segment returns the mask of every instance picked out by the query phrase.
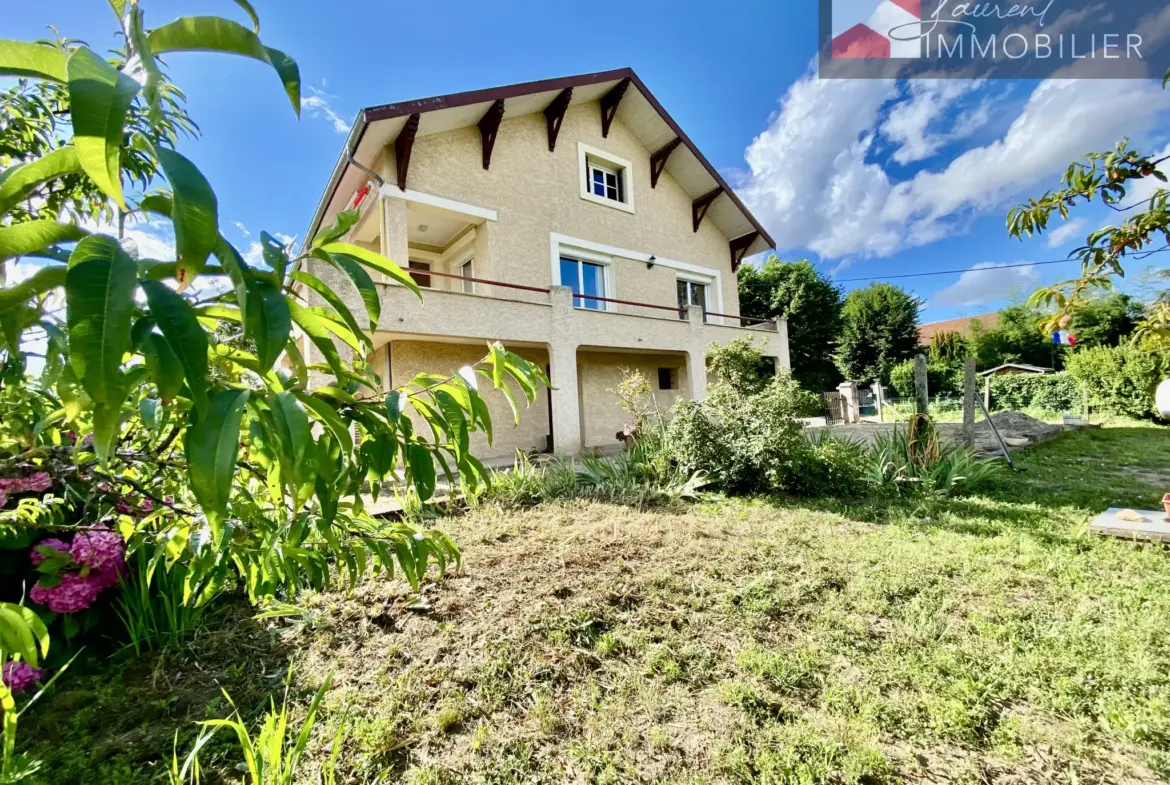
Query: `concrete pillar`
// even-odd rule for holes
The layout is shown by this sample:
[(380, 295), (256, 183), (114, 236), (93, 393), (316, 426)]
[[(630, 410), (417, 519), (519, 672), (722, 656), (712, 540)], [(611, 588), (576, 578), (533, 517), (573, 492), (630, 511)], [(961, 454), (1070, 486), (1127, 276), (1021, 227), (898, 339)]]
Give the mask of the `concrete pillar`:
[(976, 358), (967, 357), (965, 363), (963, 418), (963, 442), (969, 448), (973, 447), (975, 442), (975, 414), (977, 389), (976, 368)]
[(874, 382), (873, 387), (875, 405), (879, 422), (884, 424), (884, 395), (882, 385), (880, 380)]
[(552, 334), (549, 346), (551, 393), (551, 411), (554, 453), (563, 456), (576, 456), (582, 451), (582, 432), (580, 398), (578, 385), (577, 354), (578, 344), (574, 335), (574, 316), (572, 302), (572, 291), (569, 287), (553, 286), (550, 290), (549, 298), (552, 309)]
[(842, 396), (844, 403), (844, 413), (843, 420), (845, 424), (857, 423), (860, 419), (859, 412), (859, 401), (856, 382), (846, 381), (837, 386), (837, 390)]
[(707, 383), (707, 373), (705, 356), (706, 348), (703, 339), (703, 333), (705, 327), (703, 307), (698, 305), (689, 305), (687, 311), (689, 336), (687, 354), (688, 377), (690, 388), (690, 396), (692, 400), (700, 401), (706, 397)]
[(920, 354), (915, 356), (914, 361), (915, 387), (916, 409), (917, 413), (925, 415), (928, 411), (929, 393), (927, 371), (927, 361), (924, 355)]
[[(381, 244), (383, 255), (403, 268), (407, 268), (409, 262), (408, 241), (407, 202), (400, 198), (382, 197), (382, 204), (384, 223)], [(384, 279), (383, 275), (375, 272), (375, 280)]]
[(777, 333), (776, 337), (779, 359), (778, 363), (781, 370), (791, 371), (788, 330), (788, 324), (786, 319), (782, 318), (776, 318)]

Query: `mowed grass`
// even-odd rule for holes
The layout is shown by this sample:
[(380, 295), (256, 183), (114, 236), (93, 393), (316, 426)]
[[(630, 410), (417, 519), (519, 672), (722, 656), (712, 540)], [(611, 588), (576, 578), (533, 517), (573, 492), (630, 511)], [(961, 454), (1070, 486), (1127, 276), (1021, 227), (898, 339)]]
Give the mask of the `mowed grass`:
[[(193, 721), (227, 713), (215, 696), (217, 681), (230, 688), (244, 712), (257, 714), (290, 666), (305, 698), (331, 670), (335, 678), (302, 782), (311, 783), (342, 711), (350, 713), (338, 781), (399, 783), (626, 783), (1159, 782), (1170, 774), (1170, 552), (1162, 546), (1103, 539), (1086, 532), (1087, 518), (1109, 506), (1155, 507), (1170, 484), (1170, 430), (1134, 426), (1071, 434), (1016, 457), (1022, 470), (983, 495), (950, 500), (750, 501), (715, 499), (671, 510), (638, 510), (593, 503), (555, 503), (518, 513), (487, 509), (442, 522), (464, 549), (464, 569), (426, 587), (421, 602), (396, 582), (368, 580), (355, 590), (300, 597), (305, 613), (265, 628), (240, 612), (225, 612), (208, 632), (181, 649), (76, 675), (22, 720), (23, 737), (46, 762), (46, 782), (163, 782), (175, 727), (189, 744)], [(225, 740), (211, 749), (212, 775), (231, 782), (237, 758)]]

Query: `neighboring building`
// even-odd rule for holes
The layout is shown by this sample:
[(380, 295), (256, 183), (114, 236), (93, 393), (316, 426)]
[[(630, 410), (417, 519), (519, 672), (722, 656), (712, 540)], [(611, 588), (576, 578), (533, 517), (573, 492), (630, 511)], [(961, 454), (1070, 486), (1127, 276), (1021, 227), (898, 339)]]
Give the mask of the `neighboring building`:
[(972, 334), (972, 322), (978, 322), (984, 331), (994, 330), (998, 326), (999, 313), (990, 313), (980, 315), (931, 323), (918, 326), (918, 345), (929, 346), (936, 335), (952, 332), (957, 332), (966, 338)]
[[(511, 458), (517, 449), (572, 454), (617, 443), (617, 431), (628, 421), (612, 393), (625, 366), (645, 371), (661, 409), (681, 398), (701, 398), (707, 385), (704, 352), (710, 346), (746, 334), (784, 369), (789, 367), (786, 324), (738, 318), (737, 267), (743, 258), (775, 246), (771, 238), (631, 69), (507, 86), (367, 108), (354, 124), (307, 233), (310, 239), (342, 209), (356, 206), (363, 214), (348, 239), (410, 268), (425, 293), (422, 304), (402, 286), (385, 283), (372, 363), (388, 390), (423, 372), (446, 372), (481, 358), (493, 339), (549, 370), (553, 389), (522, 415), (519, 428), (511, 429), (511, 413), (501, 395), (487, 395), (496, 424), (494, 447), (475, 441), (472, 448), (481, 458)], [(351, 290), (329, 267), (314, 270), (343, 293)]]
[(1006, 363), (980, 373), (986, 377), (1000, 375), (1045, 374), (1053, 373), (1055, 369), (1048, 367), (1043, 367), (1020, 363)]

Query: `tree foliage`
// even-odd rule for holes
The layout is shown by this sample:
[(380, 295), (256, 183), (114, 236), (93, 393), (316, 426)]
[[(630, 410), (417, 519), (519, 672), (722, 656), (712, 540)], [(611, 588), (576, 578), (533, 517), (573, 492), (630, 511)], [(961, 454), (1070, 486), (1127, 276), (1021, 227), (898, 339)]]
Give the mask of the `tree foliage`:
[(793, 376), (807, 389), (819, 392), (833, 388), (841, 379), (833, 360), (833, 354), (841, 328), (842, 292), (830, 279), (806, 260), (787, 262), (772, 254), (760, 268), (745, 264), (738, 271), (740, 310), (746, 316), (760, 318), (783, 318), (788, 320), (789, 347)]
[[(192, 125), (181, 108), (182, 94), (167, 81), (161, 54), (202, 50), (250, 57), (271, 65), (298, 114), (300, 74), (292, 58), (263, 44), (252, 27), (217, 17), (183, 18), (154, 29), (145, 27), (142, 3), (112, 3), (124, 49), (107, 60), (80, 42), (0, 42), (0, 75), (26, 79), (6, 94), (6, 120), (0, 131), (7, 166), (0, 174), (0, 266), (10, 275), (19, 257), (38, 257), (35, 273), (0, 290), (0, 476), (45, 472), (52, 478), (49, 496), (0, 499), (0, 532), (27, 543), (32, 533), (112, 526), (162, 570), (183, 564), (183, 602), (202, 603), (224, 586), (241, 586), (255, 599), (306, 586), (323, 587), (343, 574), (351, 583), (372, 570), (399, 574), (416, 586), (434, 562), (441, 570), (460, 556), (446, 534), (374, 518), (361, 493), (401, 481), (424, 502), (435, 493), (439, 476), (471, 488), (488, 481), (488, 473), (469, 451), (469, 433), (493, 430), (484, 397), (492, 387), (506, 395), (520, 417), (509, 382), (531, 403), (546, 380), (542, 371), (496, 343), (486, 347), (482, 362), (441, 376), (423, 374), (384, 395), (383, 381), (367, 361), (381, 306), (368, 271), (376, 271), (419, 295), (417, 285), (397, 263), (346, 241), (360, 215), (346, 211), (297, 252), (264, 234), (262, 264), (250, 264), (220, 233), (219, 207), (211, 184), (175, 146)], [(149, 218), (174, 224), (174, 258), (137, 259), (120, 236), (125, 222)], [(310, 262), (340, 269), (365, 310), (355, 314), (336, 291), (309, 272)], [(46, 345), (40, 376), (28, 376), (29, 345), (35, 339)], [(312, 344), (325, 362), (305, 360), (302, 340)], [(81, 218), (105, 221), (93, 234), (79, 225)]]
[(861, 383), (867, 383), (879, 379), (888, 380), (889, 371), (895, 363), (913, 356), (918, 348), (917, 326), (921, 301), (898, 287), (887, 283), (874, 283), (867, 287), (854, 290), (846, 297), (842, 310), (843, 321), (836, 356), (837, 367), (846, 378)]
[(980, 369), (989, 369), (1007, 363), (1020, 363), (1046, 367), (1060, 367), (1063, 350), (1052, 343), (1051, 337), (1040, 329), (1045, 314), (1028, 305), (1019, 304), (1004, 308), (999, 313), (996, 326), (988, 331), (981, 323), (973, 319), (970, 343)]

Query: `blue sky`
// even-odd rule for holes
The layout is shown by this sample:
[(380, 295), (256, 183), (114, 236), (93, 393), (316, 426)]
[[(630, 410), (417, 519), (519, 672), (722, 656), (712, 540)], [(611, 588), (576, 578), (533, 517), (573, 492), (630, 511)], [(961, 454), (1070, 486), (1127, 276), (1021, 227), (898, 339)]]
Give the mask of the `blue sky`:
[[(1091, 150), (1110, 148), (1122, 134), (1160, 154), (1170, 140), (1164, 122), (1170, 99), (1155, 82), (893, 82), (817, 80), (811, 69), (816, 46), (816, 5), (810, 2), (669, 3), (660, 2), (524, 3), (255, 0), (265, 42), (290, 53), (300, 64), (306, 100), (302, 120), (297, 123), (275, 76), (263, 65), (239, 58), (191, 54), (172, 57), (171, 76), (188, 94), (190, 113), (202, 128), (202, 139), (182, 146), (216, 186), (224, 232), (246, 250), (261, 229), (290, 236), (303, 233), (351, 121), (360, 107), (506, 83), (632, 66), (717, 168), (725, 172), (772, 234), (785, 258), (809, 257), (837, 278), (892, 275), (944, 269), (976, 272), (898, 281), (927, 301), (924, 320), (982, 313), (1074, 272), (1075, 264), (977, 271), (981, 267), (1064, 258), (1088, 232), (1115, 219), (1101, 208), (1089, 209), (1052, 238), (1010, 240), (1003, 222), (1009, 206), (1054, 186), (1071, 159)], [(27, 39), (45, 35), (47, 23), (100, 49), (113, 45), (114, 17), (102, 0), (60, 0), (6, 9), (4, 37)], [(231, 0), (143, 0), (149, 26), (186, 14), (240, 15)], [(141, 227), (141, 242), (150, 243), (152, 227)]]

